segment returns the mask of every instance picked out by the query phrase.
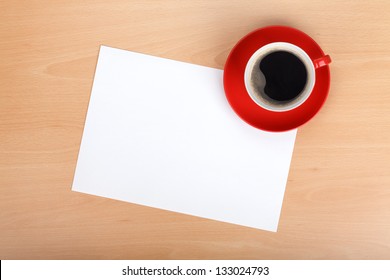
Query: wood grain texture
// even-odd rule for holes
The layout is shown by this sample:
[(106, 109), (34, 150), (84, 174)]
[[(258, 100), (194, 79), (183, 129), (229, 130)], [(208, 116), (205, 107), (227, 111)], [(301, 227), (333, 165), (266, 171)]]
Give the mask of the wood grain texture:
[[(91, 0), (17, 1), (1, 0), (0, 6), (0, 259), (307, 259), (390, 259), (390, 1), (359, 1), (159, 1)], [(100, 44), (218, 68), (222, 68), (229, 52), (237, 40), (253, 29), (271, 24), (291, 25), (311, 35), (333, 59), (331, 67), (332, 80), (330, 96), (322, 111), (310, 122), (299, 130), (295, 148), (278, 233), (272, 233), (72, 192), (71, 187)]]

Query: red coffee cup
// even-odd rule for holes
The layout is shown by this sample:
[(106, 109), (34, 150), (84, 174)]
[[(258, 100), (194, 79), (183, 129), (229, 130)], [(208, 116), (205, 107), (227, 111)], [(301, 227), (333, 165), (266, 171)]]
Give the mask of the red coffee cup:
[[(286, 131), (296, 128), (310, 120), (321, 108), (327, 97), (330, 85), (330, 73), (328, 65), (331, 61), (330, 57), (324, 53), (316, 42), (306, 34), (294, 28), (283, 26), (270, 26), (253, 31), (240, 40), (233, 48), (226, 62), (224, 70), (224, 85), (226, 96), (232, 108), (244, 121), (257, 128), (268, 131), (277, 132)], [(253, 86), (251, 78), (252, 69), (257, 69), (261, 60), (269, 54), (278, 51), (288, 52), (299, 58), (305, 67), (307, 75), (307, 81), (301, 92), (297, 96), (287, 102), (281, 102), (273, 100)]]

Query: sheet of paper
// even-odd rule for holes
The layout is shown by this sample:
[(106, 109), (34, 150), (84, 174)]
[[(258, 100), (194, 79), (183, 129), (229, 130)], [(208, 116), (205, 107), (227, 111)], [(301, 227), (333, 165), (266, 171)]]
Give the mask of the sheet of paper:
[(225, 98), (222, 81), (222, 70), (101, 46), (87, 116), (73, 184), (73, 190), (85, 193), (178, 212), (265, 230), (276, 231), (280, 213), (297, 130), (282, 133), (269, 133), (254, 128), (242, 121), (233, 111)]

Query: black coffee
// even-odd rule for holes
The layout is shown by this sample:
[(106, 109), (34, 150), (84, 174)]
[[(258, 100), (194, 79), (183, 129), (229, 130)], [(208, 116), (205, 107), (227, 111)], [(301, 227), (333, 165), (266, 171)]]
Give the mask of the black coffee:
[(265, 78), (265, 85), (263, 90), (264, 94), (272, 100), (281, 101), (289, 101), (297, 97), (303, 90), (307, 81), (307, 71), (305, 66), (301, 60), (291, 53), (284, 51), (276, 51), (265, 56), (260, 63), (259, 67)]

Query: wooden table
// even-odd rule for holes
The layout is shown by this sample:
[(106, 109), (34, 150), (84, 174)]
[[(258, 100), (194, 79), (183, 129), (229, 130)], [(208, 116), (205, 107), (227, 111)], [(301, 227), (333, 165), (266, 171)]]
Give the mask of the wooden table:
[[(390, 1), (379, 1), (143, 1), (107, 0), (12, 1), (2, 0), (0, 6), (0, 259), (286, 259), (390, 259)], [(241, 37), (255, 28), (273, 24), (291, 25), (311, 35), (333, 59), (331, 67), (332, 80), (330, 96), (322, 111), (298, 132), (278, 233), (273, 233), (189, 216), (73, 192), (71, 187), (100, 44), (218, 68), (222, 68), (230, 50)]]

